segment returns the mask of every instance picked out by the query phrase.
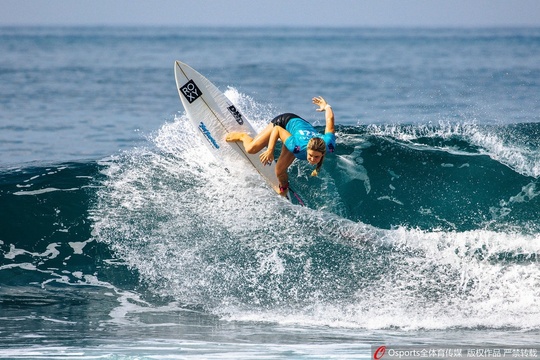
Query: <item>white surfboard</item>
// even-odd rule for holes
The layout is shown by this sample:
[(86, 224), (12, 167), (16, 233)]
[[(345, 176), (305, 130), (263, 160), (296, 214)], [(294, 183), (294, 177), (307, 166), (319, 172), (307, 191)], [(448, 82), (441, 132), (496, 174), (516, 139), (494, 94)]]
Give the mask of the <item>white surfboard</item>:
[(279, 183), (275, 171), (275, 163), (265, 166), (260, 161), (259, 154), (248, 154), (241, 142), (225, 142), (226, 134), (230, 132), (244, 132), (253, 137), (257, 134), (249, 121), (231, 101), (214, 85), (202, 75), (184, 63), (175, 61), (175, 77), (180, 99), (190, 120), (205, 144), (219, 161), (231, 162), (240, 157), (251, 167), (260, 174), (270, 187), (279, 193)]

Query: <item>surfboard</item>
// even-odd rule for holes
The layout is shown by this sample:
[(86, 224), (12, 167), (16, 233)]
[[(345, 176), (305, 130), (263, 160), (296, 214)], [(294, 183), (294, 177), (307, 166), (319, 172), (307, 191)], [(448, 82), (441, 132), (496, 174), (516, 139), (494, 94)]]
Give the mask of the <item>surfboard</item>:
[[(256, 154), (250, 154), (246, 152), (241, 142), (225, 142), (226, 135), (230, 132), (244, 132), (253, 137), (257, 134), (250, 122), (240, 110), (213, 84), (206, 78), (188, 65), (179, 61), (175, 61), (175, 78), (179, 96), (188, 117), (203, 142), (216, 158), (222, 162), (229, 163), (229, 167), (234, 165), (233, 161), (239, 157), (263, 178), (271, 188), (279, 194), (279, 183), (275, 171), (275, 162), (265, 166), (260, 162), (259, 156), (262, 151)], [(287, 193), (287, 198), (290, 199)]]

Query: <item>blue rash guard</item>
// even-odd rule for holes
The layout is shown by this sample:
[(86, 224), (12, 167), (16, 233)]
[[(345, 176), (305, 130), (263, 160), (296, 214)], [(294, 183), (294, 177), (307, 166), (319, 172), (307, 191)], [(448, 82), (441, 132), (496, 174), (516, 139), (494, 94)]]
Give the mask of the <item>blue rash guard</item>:
[(334, 152), (336, 144), (336, 139), (335, 134), (331, 133), (319, 134), (316, 130), (310, 123), (303, 119), (298, 117), (294, 117), (289, 119), (285, 127), (285, 128), (291, 135), (284, 143), (287, 149), (293, 153), (296, 158), (302, 160), (307, 160), (307, 146), (310, 139), (314, 137), (319, 137), (323, 139), (326, 144), (326, 151), (331, 153)]

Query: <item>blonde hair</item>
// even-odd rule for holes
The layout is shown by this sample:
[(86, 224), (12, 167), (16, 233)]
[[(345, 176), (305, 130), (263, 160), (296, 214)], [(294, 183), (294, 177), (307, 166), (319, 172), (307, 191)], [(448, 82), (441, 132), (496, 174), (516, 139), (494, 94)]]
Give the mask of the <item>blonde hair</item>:
[(319, 171), (322, 166), (326, 151), (326, 144), (322, 138), (318, 137), (314, 137), (309, 140), (307, 148), (310, 150), (316, 151), (322, 153), (322, 156), (320, 160), (315, 169), (311, 174), (311, 176), (318, 176)]

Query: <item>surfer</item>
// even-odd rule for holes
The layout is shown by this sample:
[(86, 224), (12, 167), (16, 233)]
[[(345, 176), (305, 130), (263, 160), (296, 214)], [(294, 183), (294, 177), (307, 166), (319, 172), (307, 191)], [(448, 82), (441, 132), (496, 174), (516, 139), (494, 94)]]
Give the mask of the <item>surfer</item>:
[(327, 152), (333, 152), (336, 144), (334, 124), (334, 114), (332, 108), (321, 96), (312, 98), (312, 103), (320, 107), (316, 111), (325, 112), (326, 124), (324, 135), (318, 133), (311, 124), (297, 115), (291, 113), (287, 113), (276, 116), (263, 131), (252, 139), (247, 133), (237, 132), (232, 132), (227, 135), (226, 141), (231, 142), (241, 141), (246, 151), (251, 154), (256, 154), (266, 146), (267, 150), (260, 154), (261, 163), (265, 165), (270, 164), (274, 161), (274, 149), (279, 138), (284, 144), (275, 169), (279, 184), (279, 190), (282, 195), (286, 194), (289, 186), (287, 170), (295, 158), (306, 160), (312, 165), (317, 165), (311, 176), (317, 176)]

